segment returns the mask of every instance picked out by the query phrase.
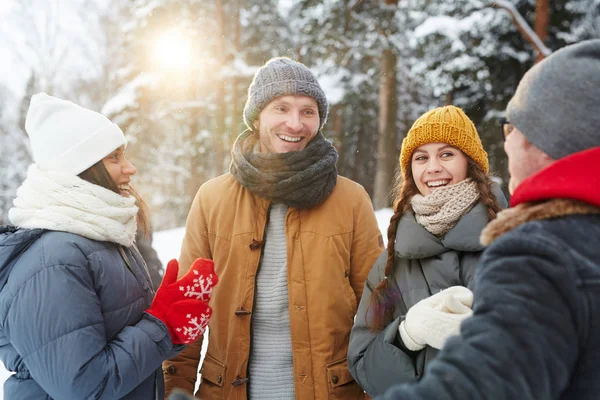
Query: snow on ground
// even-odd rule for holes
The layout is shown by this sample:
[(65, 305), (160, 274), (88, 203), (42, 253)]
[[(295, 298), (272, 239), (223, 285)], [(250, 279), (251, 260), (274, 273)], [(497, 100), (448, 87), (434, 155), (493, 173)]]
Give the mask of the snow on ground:
[(173, 229), (156, 232), (154, 232), (152, 245), (165, 267), (168, 261), (174, 258), (178, 259), (180, 254), (182, 243), (185, 231), (185, 227), (182, 227)]
[(3, 385), (4, 381), (8, 379), (8, 377), (12, 374), (5, 369), (1, 363), (0, 364), (0, 381), (2, 382), (2, 386), (0, 386), (0, 399), (2, 399), (4, 398), (3, 393)]
[(385, 245), (387, 245), (388, 238), (387, 233), (388, 226), (391, 218), (393, 214), (393, 210), (390, 208), (385, 208), (379, 210), (375, 212), (379, 228), (382, 234)]
[[(175, 258), (179, 258), (185, 228), (182, 227), (169, 230), (155, 232), (153, 238), (153, 246), (157, 252), (159, 257), (165, 266), (170, 259)], [(391, 209), (381, 209), (376, 212), (377, 221), (385, 242), (387, 242), (387, 229), (390, 218), (393, 213)], [(2, 383), (11, 375), (0, 364), (0, 383)], [(206, 352), (207, 340), (203, 344), (201, 357), (203, 358)], [(3, 389), (0, 385), (0, 400), (3, 400)]]

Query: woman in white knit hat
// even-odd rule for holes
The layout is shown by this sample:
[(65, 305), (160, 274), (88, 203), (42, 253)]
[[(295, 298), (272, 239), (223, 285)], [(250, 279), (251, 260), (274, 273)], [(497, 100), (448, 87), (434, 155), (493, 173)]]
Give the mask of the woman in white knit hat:
[(198, 259), (188, 274), (177, 281), (178, 265), (175, 260), (170, 262), (160, 287), (155, 296), (147, 269), (134, 243), (138, 218), (143, 229), (147, 226), (143, 203), (130, 186), (130, 182), (137, 169), (125, 158), (126, 141), (121, 130), (102, 115), (69, 102), (41, 93), (32, 97), (26, 123), (34, 160), (9, 212), (9, 218), (13, 226), (0, 227), (0, 359), (13, 374), (4, 385), (4, 398), (107, 399), (162, 399), (164, 394), (161, 364), (203, 333), (212, 312), (207, 303), (217, 279), (212, 261)]
[(375, 264), (368, 277), (351, 334), (348, 356), (348, 362), (351, 373), (367, 393), (373, 396), (381, 394), (393, 384), (421, 379), (427, 362), (433, 359), (448, 337), (458, 334), (461, 322), (471, 314), (474, 269), (483, 249), (478, 237), (485, 226), (507, 204), (499, 186), (493, 183), (488, 174), (488, 158), (474, 125), (462, 110), (453, 106), (445, 106), (427, 112), (415, 122), (403, 142), (400, 157), (401, 182), (397, 187), (393, 213), (388, 230), (388, 247)]

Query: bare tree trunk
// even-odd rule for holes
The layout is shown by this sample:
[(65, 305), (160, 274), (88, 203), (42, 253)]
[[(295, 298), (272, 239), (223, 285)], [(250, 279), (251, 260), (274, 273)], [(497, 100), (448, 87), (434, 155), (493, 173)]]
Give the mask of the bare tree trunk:
[(496, 0), (487, 5), (490, 7), (504, 9), (509, 12), (518, 30), (528, 42), (532, 44), (542, 57), (546, 57), (553, 52), (545, 46), (543, 42), (534, 30), (532, 30), (525, 20), (520, 14), (514, 5), (510, 2), (506, 0)]
[(336, 104), (331, 107), (329, 114), (329, 123), (331, 134), (331, 139), (338, 152), (339, 157), (338, 160), (338, 167), (345, 166), (344, 141), (344, 108), (343, 104)]
[(349, 0), (344, 0), (344, 33), (348, 32), (348, 31), (350, 27), (352, 10), (349, 3)]
[(398, 107), (396, 88), (397, 84), (396, 74), (397, 58), (392, 49), (387, 48), (383, 51), (381, 62), (381, 80), (379, 98), (379, 133), (377, 150), (377, 170), (375, 179), (374, 196), (374, 209), (389, 207), (390, 203), (389, 195), (394, 178), (394, 173), (397, 162), (396, 139), (397, 131), (396, 122)]
[(193, 150), (193, 155), (189, 160), (190, 163), (189, 168), (189, 179), (187, 183), (189, 204), (191, 204), (199, 188), (204, 181), (204, 177), (201, 171), (201, 165), (199, 165), (201, 159), (204, 155), (196, 153), (202, 144), (202, 143), (198, 141), (198, 134), (201, 128), (201, 121), (205, 119), (203, 113), (201, 115), (197, 115), (192, 118), (188, 129), (189, 129), (188, 133), (189, 137), (187, 141)]
[[(231, 80), (231, 120), (229, 136), (227, 141), (228, 149), (232, 146), (235, 139), (238, 136), (240, 127), (240, 122), (242, 119), (241, 110), (239, 102), (240, 101), (239, 84), (239, 79), (237, 76), (233, 76)], [(235, 55), (231, 58), (232, 62), (235, 62), (236, 58), (239, 53), (241, 45), (241, 30), (240, 11), (242, 0), (236, 0), (236, 5), (234, 13), (234, 31), (233, 44)]]
[(454, 91), (452, 90), (446, 94), (445, 99), (445, 105), (453, 105), (454, 93)]
[(372, 177), (369, 176), (370, 181), (364, 178), (364, 175), (369, 175), (362, 172), (366, 169), (365, 168), (372, 159), (371, 155), (373, 150), (373, 135), (360, 134), (363, 132), (357, 132), (356, 152), (353, 155), (353, 160), (346, 169), (346, 176), (351, 179), (362, 183), (365, 189), (369, 193), (373, 193), (372, 184), (370, 188), (368, 183), (372, 182)]
[(223, 173), (226, 163), (227, 152), (226, 145), (228, 146), (229, 142), (226, 137), (227, 128), (226, 127), (226, 117), (227, 113), (226, 106), (226, 91), (224, 78), (220, 72), (225, 67), (226, 61), (225, 48), (226, 50), (225, 37), (225, 14), (222, 0), (215, 0), (215, 11), (218, 28), (217, 40), (218, 42), (217, 48), (221, 51), (218, 55), (220, 71), (217, 75), (216, 100), (215, 125), (215, 130), (214, 134), (215, 140), (215, 159), (216, 175)]
[[(536, 7), (534, 27), (536, 33), (542, 42), (546, 40), (548, 35), (549, 15), (549, 7), (548, 0), (536, 0)], [(544, 54), (538, 53), (536, 61), (537, 62), (541, 61), (544, 57)]]

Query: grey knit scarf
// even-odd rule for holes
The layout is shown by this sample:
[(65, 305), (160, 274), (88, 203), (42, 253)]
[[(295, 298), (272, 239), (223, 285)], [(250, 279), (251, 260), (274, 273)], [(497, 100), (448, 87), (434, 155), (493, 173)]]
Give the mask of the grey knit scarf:
[(329, 195), (335, 186), (337, 178), (336, 164), (338, 156), (337, 152), (331, 143), (325, 139), (320, 132), (303, 150), (284, 153), (263, 153), (255, 151), (258, 141), (258, 134), (248, 129), (239, 136), (233, 146), (230, 172), (241, 185), (257, 195), (276, 203), (283, 203), (289, 207), (302, 208), (311, 208), (323, 202)]

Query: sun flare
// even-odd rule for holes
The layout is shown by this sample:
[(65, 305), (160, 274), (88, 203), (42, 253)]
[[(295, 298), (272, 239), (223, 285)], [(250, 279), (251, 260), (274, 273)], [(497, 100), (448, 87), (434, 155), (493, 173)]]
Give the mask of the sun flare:
[(189, 68), (191, 64), (192, 56), (191, 42), (179, 31), (174, 29), (163, 33), (158, 36), (153, 44), (152, 55), (153, 60), (160, 68), (168, 70), (180, 70)]

